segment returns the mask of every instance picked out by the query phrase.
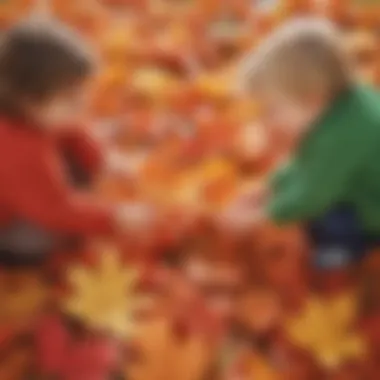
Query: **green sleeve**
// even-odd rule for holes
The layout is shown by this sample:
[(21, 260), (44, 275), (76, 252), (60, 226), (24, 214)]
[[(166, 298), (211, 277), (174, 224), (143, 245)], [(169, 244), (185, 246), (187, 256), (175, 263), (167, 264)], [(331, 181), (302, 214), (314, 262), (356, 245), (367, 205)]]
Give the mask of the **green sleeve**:
[(281, 166), (270, 176), (269, 181), (269, 186), (272, 191), (272, 192), (276, 192), (277, 190), (282, 188), (287, 180), (288, 180), (290, 176), (290, 172), (292, 168), (292, 166), (289, 162), (285, 165)]
[(326, 128), (323, 133), (315, 137), (308, 144), (304, 152), (297, 157), (292, 164), (292, 168), (288, 171), (289, 178), (282, 180), (280, 185), (273, 189), (272, 198), (269, 203), (267, 210), (270, 218), (278, 223), (287, 223), (308, 220), (323, 214), (335, 203), (344, 200), (346, 196), (346, 191), (354, 177), (366, 160), (371, 159), (369, 155), (374, 145), (371, 128), (359, 127), (351, 122), (344, 126), (331, 126), (331, 130)]

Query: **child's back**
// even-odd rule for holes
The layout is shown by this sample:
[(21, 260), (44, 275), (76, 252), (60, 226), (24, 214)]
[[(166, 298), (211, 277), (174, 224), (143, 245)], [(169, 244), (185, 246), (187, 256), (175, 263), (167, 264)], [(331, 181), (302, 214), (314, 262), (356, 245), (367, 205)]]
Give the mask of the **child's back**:
[[(36, 263), (43, 259), (48, 253), (57, 250), (77, 248), (77, 243), (82, 239), (77, 239), (79, 231), (65, 233), (54, 231), (54, 224), (49, 221), (53, 214), (50, 201), (46, 200), (47, 191), (43, 184), (31, 187), (29, 181), (38, 182), (39, 175), (36, 171), (36, 165), (40, 169), (40, 164), (57, 162), (57, 175), (60, 170), (65, 174), (67, 184), (77, 189), (88, 188), (101, 162), (101, 155), (93, 141), (82, 130), (74, 130), (47, 140), (45, 145), (40, 143), (41, 135), (34, 139), (27, 127), (18, 126), (5, 119), (0, 124), (0, 147), (3, 157), (0, 163), (0, 180), (3, 184), (0, 194), (0, 262), (10, 265), (20, 263)], [(39, 207), (39, 215), (34, 213), (29, 203)], [(60, 213), (60, 206), (54, 205), (54, 212)], [(43, 204), (38, 205), (41, 200), (45, 200)], [(44, 158), (37, 160), (40, 155)], [(43, 196), (36, 195), (36, 191)], [(30, 196), (23, 194), (28, 192)], [(19, 255), (14, 255), (15, 251)]]
[[(380, 233), (380, 166), (378, 162), (378, 153), (380, 149), (380, 96), (374, 89), (359, 86), (355, 86), (338, 98), (328, 110), (315, 124), (301, 141), (290, 163), (275, 176), (274, 185), (274, 198), (270, 206), (270, 213), (277, 220), (282, 222), (299, 220), (304, 221), (312, 219), (324, 214), (331, 207), (336, 204), (350, 204), (356, 211), (364, 229), (369, 233)], [(294, 198), (294, 202), (289, 202), (289, 198)]]

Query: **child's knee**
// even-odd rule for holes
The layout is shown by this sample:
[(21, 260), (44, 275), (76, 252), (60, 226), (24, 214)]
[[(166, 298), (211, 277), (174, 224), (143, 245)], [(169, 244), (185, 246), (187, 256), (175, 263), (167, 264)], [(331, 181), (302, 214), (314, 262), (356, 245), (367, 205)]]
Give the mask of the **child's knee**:
[(0, 264), (7, 266), (23, 266), (36, 265), (43, 262), (47, 255), (55, 249), (57, 242), (57, 237), (52, 233), (34, 224), (25, 222), (15, 222), (0, 231)]

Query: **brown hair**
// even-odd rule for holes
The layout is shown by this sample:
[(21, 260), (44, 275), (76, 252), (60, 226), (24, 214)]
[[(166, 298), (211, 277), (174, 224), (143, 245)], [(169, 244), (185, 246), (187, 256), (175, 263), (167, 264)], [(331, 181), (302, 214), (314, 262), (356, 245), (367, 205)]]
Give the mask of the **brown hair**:
[(25, 102), (37, 103), (46, 101), (57, 94), (86, 79), (93, 69), (93, 60), (86, 47), (74, 32), (57, 22), (46, 21), (38, 19), (20, 23), (14, 26), (5, 32), (0, 42), (0, 108), (9, 107), (15, 109)]
[(326, 20), (307, 18), (291, 21), (276, 31), (260, 46), (245, 59), (242, 68), (239, 73), (239, 85), (251, 91), (256, 88), (272, 86), (290, 95), (301, 97), (312, 94), (316, 90), (322, 90), (328, 95), (334, 96), (350, 84), (352, 77), (350, 63), (342, 45), (342, 39), (337, 29)]

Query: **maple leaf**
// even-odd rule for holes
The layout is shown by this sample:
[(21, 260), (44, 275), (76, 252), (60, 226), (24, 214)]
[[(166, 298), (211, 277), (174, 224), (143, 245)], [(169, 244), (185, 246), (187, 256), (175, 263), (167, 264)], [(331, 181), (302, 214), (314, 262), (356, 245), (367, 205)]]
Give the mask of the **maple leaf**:
[(234, 353), (236, 356), (231, 364), (231, 368), (227, 368), (224, 379), (229, 380), (252, 380), (256, 379), (265, 380), (278, 380), (281, 378), (279, 373), (269, 361), (269, 360), (262, 355), (255, 351), (244, 349)]
[(254, 355), (252, 359), (251, 366), (251, 372), (250, 372), (252, 377), (249, 377), (249, 379), (254, 379), (256, 378), (262, 380), (276, 380), (280, 378), (280, 377), (277, 371), (270, 364), (267, 360), (259, 355)]
[(225, 72), (220, 72), (222, 73), (217, 73), (212, 75), (208, 74), (199, 78), (196, 84), (198, 89), (201, 93), (216, 99), (220, 98), (224, 98), (228, 96), (232, 88), (231, 83), (231, 75)]
[(29, 325), (39, 314), (48, 301), (51, 294), (49, 288), (45, 282), (43, 276), (39, 271), (24, 269), (21, 270), (4, 272), (0, 277), (0, 297), (2, 301), (2, 307), (0, 311), (0, 325), (11, 325), (20, 327)]
[(70, 339), (68, 332), (59, 316), (53, 315), (47, 315), (42, 318), (37, 325), (35, 331), (35, 346), (38, 366), (46, 373), (53, 373), (61, 369), (63, 359), (66, 355), (66, 348), (69, 344)]
[(57, 376), (61, 379), (66, 380), (101, 380), (106, 379), (116, 364), (118, 356), (118, 346), (116, 342), (106, 337), (98, 336), (92, 334), (84, 335), (80, 337), (74, 335), (70, 330), (65, 322), (64, 318), (59, 315), (52, 314), (43, 317), (37, 327), (35, 333), (35, 352), (37, 360), (37, 368), (40, 376)]
[(336, 367), (348, 360), (362, 357), (365, 353), (365, 345), (360, 335), (354, 331), (354, 325), (356, 314), (355, 298), (350, 294), (346, 294), (335, 298), (327, 299), (311, 298), (307, 303), (303, 312), (300, 316), (289, 319), (286, 323), (286, 331), (292, 341), (299, 346), (311, 352), (316, 359), (325, 367), (330, 368)]
[(79, 319), (89, 327), (124, 337), (128, 334), (131, 328), (131, 314), (134, 307), (134, 300), (133, 290), (137, 280), (137, 272), (124, 266), (120, 261), (119, 256), (113, 252), (105, 252), (101, 257), (101, 259), (97, 267), (92, 268), (81, 266), (69, 268), (68, 279), (73, 289), (72, 295), (64, 301), (64, 310), (69, 314)]
[(164, 317), (159, 317), (152, 320), (141, 323), (137, 326), (132, 344), (132, 360), (124, 363), (124, 370), (125, 377), (129, 379), (140, 380), (162, 379), (169, 380), (197, 380), (201, 378), (210, 361), (210, 347), (202, 334), (192, 334), (186, 339), (178, 340), (177, 333), (173, 331), (171, 322)]
[(160, 70), (150, 69), (143, 69), (135, 72), (132, 85), (137, 91), (153, 98), (158, 98), (167, 94), (176, 87), (176, 83), (173, 77)]
[(10, 346), (4, 354), (1, 361), (0, 366), (0, 378), (3, 380), (12, 380), (26, 378), (28, 370), (30, 369), (31, 364), (33, 361), (33, 351), (31, 346), (27, 344), (19, 343), (15, 343), (14, 346)]

